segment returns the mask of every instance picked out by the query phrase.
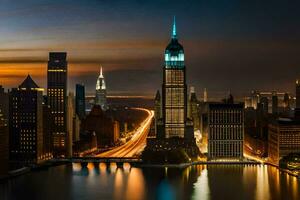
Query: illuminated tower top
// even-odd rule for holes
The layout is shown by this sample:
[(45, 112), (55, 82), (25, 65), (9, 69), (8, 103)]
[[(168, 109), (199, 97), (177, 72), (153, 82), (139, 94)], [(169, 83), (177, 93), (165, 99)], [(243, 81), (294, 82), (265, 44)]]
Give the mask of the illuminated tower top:
[(98, 77), (96, 85), (96, 90), (105, 90), (106, 88), (105, 81), (102, 70), (102, 66), (101, 65), (100, 72), (99, 77)]
[(165, 67), (168, 68), (184, 68), (184, 50), (182, 45), (178, 42), (176, 26), (176, 20), (174, 15), (174, 19), (172, 29), (171, 40), (167, 47), (166, 46), (165, 55)]

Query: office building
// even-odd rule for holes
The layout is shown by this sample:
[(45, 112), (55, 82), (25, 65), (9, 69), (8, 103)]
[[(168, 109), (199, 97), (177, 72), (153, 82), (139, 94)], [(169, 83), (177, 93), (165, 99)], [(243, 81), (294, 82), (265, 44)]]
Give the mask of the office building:
[(278, 165), (281, 158), (291, 153), (299, 153), (300, 151), (300, 122), (297, 120), (295, 120), (287, 118), (279, 118), (279, 119), (271, 121), (269, 124), (268, 143), (268, 148), (269, 162), (274, 163), (272, 164)]
[(31, 78), (29, 75), (27, 77), (18, 88), (13, 88), (10, 94), (9, 109), (10, 114), (9, 135), (10, 161), (13, 167), (17, 167), (35, 164), (37, 164), (46, 159), (44, 156), (43, 147), (43, 106), (42, 104), (43, 100), (42, 93), (43, 89), (38, 86)]
[(153, 162), (169, 162), (173, 163), (182, 162), (189, 162), (183, 158), (180, 161), (169, 155), (181, 153), (183, 149), (185, 155), (187, 155), (190, 160), (198, 156), (199, 152), (194, 136), (194, 129), (192, 120), (188, 118), (187, 86), (186, 81), (186, 69), (184, 61), (184, 48), (178, 41), (175, 18), (174, 16), (174, 21), (172, 29), (171, 40), (167, 46), (164, 55), (165, 61), (163, 69), (163, 78), (161, 102), (161, 108), (158, 107), (160, 103), (159, 100), (160, 96), (156, 96), (156, 114), (161, 116), (155, 116), (156, 124), (156, 137), (147, 137), (147, 145), (143, 153), (143, 159)]
[(85, 118), (85, 86), (80, 84), (76, 84), (76, 94), (75, 101), (76, 113), (81, 121), (83, 119)]
[(67, 151), (67, 141), (66, 141), (69, 137), (67, 131), (67, 76), (68, 72), (67, 53), (63, 52), (50, 52), (49, 56), (47, 76), (48, 82), (47, 94), (48, 104), (50, 107), (54, 116), (55, 125), (53, 128), (53, 132), (52, 136), (54, 156), (57, 157), (66, 157)]
[(211, 160), (225, 159), (230, 160), (239, 160), (243, 159), (243, 153), (244, 131), (244, 113), (243, 109), (244, 105), (239, 103), (238, 104), (226, 103), (215, 103), (213, 104), (209, 104), (208, 123), (208, 159)]

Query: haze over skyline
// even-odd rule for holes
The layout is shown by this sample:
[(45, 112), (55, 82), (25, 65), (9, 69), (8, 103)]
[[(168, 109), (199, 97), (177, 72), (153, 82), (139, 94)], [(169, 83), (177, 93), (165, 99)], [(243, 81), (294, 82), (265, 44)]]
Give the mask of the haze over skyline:
[(299, 37), (300, 33), (298, 9), (300, 2), (294, 1), (224, 1), (192, 1), (184, 2), (175, 0), (171, 1), (106, 1), (92, 0), (86, 1), (80, 0), (76, 1), (64, 0), (59, 1), (41, 0), (14, 1), (0, 0), (0, 83), (7, 88), (17, 87), (29, 72), (41, 87), (46, 87), (46, 69), (49, 51), (64, 51), (68, 52), (69, 70), (69, 88), (74, 91), (75, 83), (84, 83), (89, 93), (94, 91), (101, 63), (103, 67), (109, 94), (129, 94), (154, 95), (156, 90), (160, 87), (162, 73), (164, 50), (170, 39), (172, 19), (176, 14), (178, 37), (185, 50), (188, 86), (195, 86), (197, 94), (205, 87), (210, 91), (222, 93), (230, 90), (235, 94), (243, 94), (253, 89), (286, 91), (294, 93), (294, 80), (300, 76)]

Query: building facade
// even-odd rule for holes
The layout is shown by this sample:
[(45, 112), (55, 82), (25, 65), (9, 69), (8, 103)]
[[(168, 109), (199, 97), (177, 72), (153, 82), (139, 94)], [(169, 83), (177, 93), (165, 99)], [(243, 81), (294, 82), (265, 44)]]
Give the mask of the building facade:
[[(199, 152), (194, 135), (193, 121), (188, 116), (186, 70), (184, 60), (184, 50), (182, 45), (178, 41), (176, 27), (175, 16), (172, 28), (171, 40), (165, 50), (164, 56), (165, 60), (163, 70), (163, 74), (162, 95), (161, 98), (158, 92), (155, 99), (155, 122), (156, 129), (155, 137), (147, 137), (147, 145), (143, 152), (142, 157), (146, 162), (159, 163), (173, 163), (188, 162), (198, 157), (199, 156)], [(185, 154), (176, 158), (175, 154), (178, 155)]]
[(102, 110), (104, 110), (104, 111), (108, 109), (106, 95), (106, 87), (105, 80), (103, 74), (102, 67), (101, 67), (99, 76), (97, 80), (96, 87), (95, 101), (95, 105), (97, 105), (101, 106)]
[(244, 113), (243, 109), (244, 105), (242, 104), (215, 103), (209, 105), (208, 121), (208, 160), (229, 159), (239, 160), (243, 159), (243, 154), (244, 132)]
[(18, 88), (11, 89), (10, 98), (10, 104), (9, 108), (10, 112), (9, 135), (10, 161), (13, 166), (24, 166), (33, 164), (37, 164), (46, 159), (43, 153), (43, 112), (42, 103), (43, 99), (42, 94), (42, 89), (38, 87), (28, 74), (28, 76)]
[(53, 149), (55, 157), (66, 157), (67, 151), (67, 141), (68, 137), (67, 126), (67, 76), (68, 72), (67, 53), (63, 52), (50, 52), (49, 57), (47, 75), (48, 83), (47, 81), (48, 86), (47, 90), (48, 104), (50, 107), (54, 116), (55, 125), (53, 129), (53, 135), (52, 133), (53, 141)]
[(275, 120), (270, 123), (269, 122), (268, 145), (268, 153), (269, 161), (274, 164), (278, 165), (280, 160), (283, 156), (286, 156), (291, 153), (299, 153), (300, 151), (300, 121), (286, 118), (280, 118), (277, 120)]
[(162, 112), (163, 128), (159, 130), (163, 131), (162, 135), (166, 138), (170, 138), (174, 137), (179, 138), (193, 138), (193, 131), (188, 131), (190, 130), (187, 126), (187, 98), (186, 71), (184, 61), (184, 50), (182, 45), (178, 41), (176, 29), (176, 23), (174, 18), (171, 41), (166, 48), (165, 53), (165, 63), (163, 71), (162, 98)]

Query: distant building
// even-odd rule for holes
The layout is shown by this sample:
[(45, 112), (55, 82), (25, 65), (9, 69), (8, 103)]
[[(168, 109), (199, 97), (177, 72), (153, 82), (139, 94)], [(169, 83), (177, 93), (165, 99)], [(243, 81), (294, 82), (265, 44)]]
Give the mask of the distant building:
[(119, 127), (118, 122), (113, 119), (110, 117), (106, 116), (105, 112), (103, 111), (102, 110), (101, 106), (97, 105), (95, 105), (92, 109), (91, 111), (82, 122), (82, 128), (83, 132), (95, 133), (97, 137), (97, 142), (98, 148), (104, 147), (111, 146), (115, 145), (118, 142), (120, 134), (119, 133)]
[(108, 109), (106, 95), (106, 86), (105, 81), (102, 70), (102, 68), (101, 66), (100, 73), (100, 74), (97, 80), (96, 87), (95, 104), (96, 105), (100, 105), (102, 109), (104, 111)]
[(76, 113), (81, 121), (83, 119), (85, 118), (85, 86), (80, 84), (76, 84), (76, 94), (75, 101)]
[(81, 140), (80, 139), (80, 129), (81, 121), (78, 116), (79, 115), (75, 115), (73, 119), (73, 142)]
[(2, 177), (3, 178), (7, 177), (8, 175), (9, 166), (8, 165), (9, 157), (8, 142), (9, 144), (8, 135), (8, 126), (7, 121), (4, 117), (4, 114), (2, 114), (2, 111), (0, 107), (0, 164), (0, 181)]
[(74, 129), (73, 131), (74, 125), (75, 109), (75, 105), (74, 94), (71, 92), (69, 92), (67, 99), (67, 133), (68, 137), (67, 142), (67, 157), (71, 157), (72, 155), (72, 151), (73, 137)]
[(277, 120), (275, 120), (269, 123), (268, 145), (268, 149), (269, 161), (273, 163), (274, 164), (278, 165), (280, 160), (283, 156), (287, 156), (290, 153), (299, 153), (300, 151), (300, 121), (286, 118), (280, 118)]
[(43, 104), (43, 155), (47, 158), (52, 158), (53, 156), (53, 148), (52, 143), (53, 145), (52, 138), (53, 140), (52, 136), (54, 124), (54, 116), (51, 109), (49, 105), (45, 104)]
[(195, 130), (200, 130), (200, 119), (198, 105), (198, 100), (195, 91), (194, 87), (191, 87), (190, 91), (189, 104), (189, 118), (193, 121), (194, 129)]
[(268, 113), (268, 110), (269, 102), (267, 97), (261, 97), (260, 100), (261, 108), (264, 115), (265, 117)]
[[(155, 115), (154, 119), (155, 117), (155, 133), (159, 132), (158, 131), (157, 128), (159, 123), (162, 123), (160, 122), (161, 120), (161, 116), (162, 118), (161, 114), (162, 110), (161, 112), (161, 96), (159, 91), (158, 89), (155, 97), (155, 107), (154, 109)], [(127, 128), (127, 125), (126, 126)]]
[(209, 104), (208, 122), (208, 160), (225, 159), (236, 159), (241, 160), (243, 157), (244, 130), (244, 117), (243, 104), (239, 103), (238, 104), (218, 103)]
[(278, 113), (278, 97), (276, 92), (274, 91), (272, 94), (272, 113), (273, 115), (277, 115)]
[(4, 89), (1, 84), (0, 87), (0, 109), (2, 113), (3, 117), (6, 122), (7, 123), (8, 123), (9, 115), (9, 95), (7, 91), (6, 93)]
[(47, 91), (48, 103), (54, 115), (55, 124), (53, 128), (53, 149), (55, 157), (67, 157), (67, 139), (69, 138), (67, 130), (67, 76), (68, 72), (67, 53), (63, 52), (50, 52), (49, 55), (48, 67), (47, 76), (48, 81), (47, 85), (48, 85)]
[(44, 160), (51, 158), (44, 155), (43, 142), (43, 107), (42, 103), (43, 99), (42, 94), (43, 89), (38, 86), (31, 78), (29, 75), (27, 77), (17, 89), (15, 88), (11, 90), (10, 97), (10, 121), (9, 125), (10, 127), (9, 141), (10, 145), (10, 159), (12, 166), (17, 167), (27, 165), (37, 164)]

